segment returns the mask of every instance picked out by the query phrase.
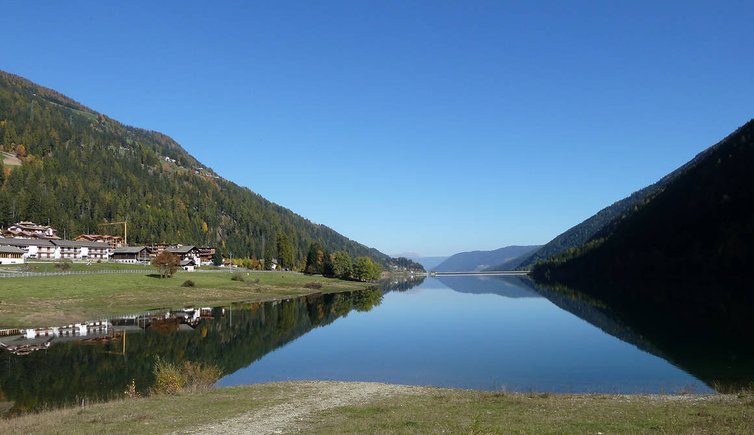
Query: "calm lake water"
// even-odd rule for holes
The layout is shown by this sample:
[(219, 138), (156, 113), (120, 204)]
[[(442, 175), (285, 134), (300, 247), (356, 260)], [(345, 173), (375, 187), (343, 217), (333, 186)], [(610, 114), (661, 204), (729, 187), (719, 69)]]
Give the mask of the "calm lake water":
[[(122, 338), (82, 341), (80, 337), (57, 337), (48, 348), (21, 355), (0, 349), (0, 407), (16, 412), (79, 402), (120, 397), (132, 379), (140, 391), (146, 391), (154, 384), (153, 369), (156, 357), (176, 363), (188, 360), (218, 365), (226, 375), (218, 383), (223, 386), (286, 380), (313, 379), (375, 381), (405, 384), (515, 391), (639, 393), (732, 391), (754, 382), (754, 352), (746, 312), (728, 316), (734, 321), (703, 324), (704, 316), (673, 301), (672, 307), (658, 308), (653, 315), (642, 306), (631, 310), (619, 310), (570, 289), (550, 289), (539, 287), (526, 277), (444, 277), (389, 284), (380, 289), (296, 298), (278, 302), (232, 305), (194, 312), (195, 318), (183, 311), (163, 311), (121, 319), (110, 319), (115, 329), (128, 331), (125, 350)], [(19, 346), (23, 338), (0, 337), (5, 344)], [(684, 316), (667, 315), (675, 310)]]
[(227, 386), (273, 381), (313, 379), (375, 381), (393, 383), (479, 389), (505, 389), (511, 391), (599, 392), (637, 393), (690, 391), (701, 392), (712, 391), (704, 383), (668, 362), (608, 334), (584, 320), (560, 308), (527, 285), (519, 277), (445, 277), (440, 279), (428, 278), (419, 286), (404, 292), (391, 292), (385, 295), (380, 305), (369, 312), (353, 312), (324, 328), (318, 328), (257, 361), (223, 378), (219, 384)]

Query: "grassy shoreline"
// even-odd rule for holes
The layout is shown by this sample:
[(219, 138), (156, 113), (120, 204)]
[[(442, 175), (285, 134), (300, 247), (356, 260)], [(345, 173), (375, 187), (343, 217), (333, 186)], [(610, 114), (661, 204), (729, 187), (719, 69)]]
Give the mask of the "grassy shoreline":
[(0, 421), (0, 433), (116, 433), (164, 433), (178, 431), (185, 433), (284, 433), (293, 432), (316, 433), (439, 433), (508, 433), (512, 432), (583, 433), (669, 432), (674, 433), (752, 433), (754, 429), (754, 396), (750, 394), (730, 395), (634, 395), (513, 393), (419, 387), (359, 382), (300, 381), (212, 389), (205, 392), (122, 400), (89, 406), (47, 411)]
[[(13, 328), (55, 326), (96, 319), (110, 315), (125, 314), (159, 308), (181, 308), (187, 306), (220, 306), (238, 302), (259, 302), (313, 294), (349, 291), (367, 288), (370, 284), (285, 272), (246, 272), (239, 274), (243, 280), (233, 280), (231, 273), (178, 272), (174, 277), (162, 279), (153, 274), (125, 274), (55, 276), (14, 278), (3, 278), (0, 282), (0, 328)], [(305, 285), (313, 282), (322, 286), (318, 289), (305, 288)], [(186, 280), (194, 281), (194, 287), (182, 287)]]

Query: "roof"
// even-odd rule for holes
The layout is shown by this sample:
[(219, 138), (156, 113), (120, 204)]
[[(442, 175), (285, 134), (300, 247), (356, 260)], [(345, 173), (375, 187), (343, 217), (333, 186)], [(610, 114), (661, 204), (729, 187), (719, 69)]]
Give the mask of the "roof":
[(52, 241), (45, 239), (32, 239), (16, 238), (12, 238), (0, 237), (0, 245), (17, 246), (53, 246)]
[(111, 246), (109, 244), (101, 242), (81, 241), (59, 240), (53, 240), (52, 243), (57, 246), (64, 247), (83, 247), (94, 248), (107, 249)]
[(0, 253), (20, 254), (24, 254), (26, 252), (25, 251), (19, 248), (14, 246), (0, 245)]
[(117, 241), (122, 241), (124, 237), (111, 235), (87, 234), (83, 234), (78, 236), (73, 240), (80, 241), (84, 240), (87, 241), (106, 240)]
[(168, 252), (176, 254), (187, 254), (191, 251), (195, 249), (196, 249), (196, 247), (192, 245), (187, 246), (171, 247), (164, 249)]
[(194, 266), (197, 264), (191, 259), (185, 259), (181, 261), (180, 264), (181, 267), (193, 265)]
[(147, 249), (146, 248), (145, 246), (136, 246), (134, 247), (121, 247), (117, 248), (113, 251), (113, 255), (118, 254), (137, 254)]
[(51, 229), (51, 227), (34, 223), (35, 222), (27, 221), (21, 221), (11, 226), (12, 229), (12, 227), (16, 227), (31, 230), (45, 231), (46, 230)]

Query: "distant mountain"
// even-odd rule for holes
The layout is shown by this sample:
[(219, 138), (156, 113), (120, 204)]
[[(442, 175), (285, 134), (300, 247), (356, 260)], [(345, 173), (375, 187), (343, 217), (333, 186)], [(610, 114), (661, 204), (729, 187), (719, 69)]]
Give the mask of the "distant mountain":
[(475, 251), (458, 253), (450, 257), (432, 269), (439, 272), (456, 272), (481, 271), (506, 262), (530, 253), (539, 248), (538, 244), (531, 246), (509, 246), (491, 251)]
[[(94, 232), (105, 222), (128, 220), (129, 243), (179, 243), (217, 246), (223, 254), (232, 253), (234, 257), (263, 256), (266, 248), (275, 256), (279, 238), (292, 245), (293, 259), (297, 264), (303, 259), (311, 243), (317, 243), (326, 251), (346, 251), (352, 256), (369, 256), (384, 266), (393, 265), (394, 260), (377, 250), (348, 239), (326, 226), (314, 223), (297, 214), (221, 177), (198, 161), (172, 139), (164, 134), (124, 125), (61, 94), (15, 75), (0, 71), (0, 152), (5, 164), (0, 164), (0, 228), (21, 220), (52, 224), (62, 234), (73, 235)], [(248, 158), (249, 171), (254, 169), (254, 158)], [(328, 201), (326, 194), (320, 200)]]
[[(403, 254), (402, 256), (407, 258), (423, 266), (425, 270), (431, 270), (438, 265), (444, 261), (449, 257), (445, 256), (425, 257), (417, 254), (413, 255), (409, 254)], [(399, 257), (397, 254), (395, 257)]]
[[(697, 285), (701, 283), (722, 281), (725, 285), (707, 289), (707, 291), (732, 291), (730, 287), (743, 288), (750, 286), (750, 268), (754, 261), (754, 157), (754, 119), (718, 143), (699, 154), (691, 161), (653, 185), (653, 193), (596, 232), (580, 246), (564, 253), (535, 268), (535, 276), (567, 284), (592, 286), (596, 283), (620, 282), (665, 279)], [(691, 297), (688, 293), (677, 297)]]

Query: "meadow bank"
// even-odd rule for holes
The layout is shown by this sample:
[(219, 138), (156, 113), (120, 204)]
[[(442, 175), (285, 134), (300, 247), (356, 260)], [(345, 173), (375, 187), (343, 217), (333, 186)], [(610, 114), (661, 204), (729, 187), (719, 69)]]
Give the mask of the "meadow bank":
[[(179, 272), (171, 278), (160, 278), (156, 268), (153, 273), (135, 273), (5, 278), (0, 281), (0, 328), (18, 328), (62, 325), (116, 315), (161, 308), (179, 308), (189, 306), (220, 306), (238, 302), (258, 302), (300, 296), (319, 292), (326, 293), (357, 290), (367, 288), (371, 284), (301, 274), (292, 272)], [(193, 281), (193, 286), (185, 286), (186, 281)]]
[(0, 421), (0, 433), (284, 433), (296, 432), (311, 433), (441, 433), (637, 433), (654, 432), (669, 433), (752, 433), (754, 429), (754, 395), (747, 393), (736, 395), (612, 395), (485, 392), (358, 382), (308, 381), (260, 384), (242, 387), (219, 388), (199, 393), (184, 393), (172, 396), (159, 395), (32, 414)]

